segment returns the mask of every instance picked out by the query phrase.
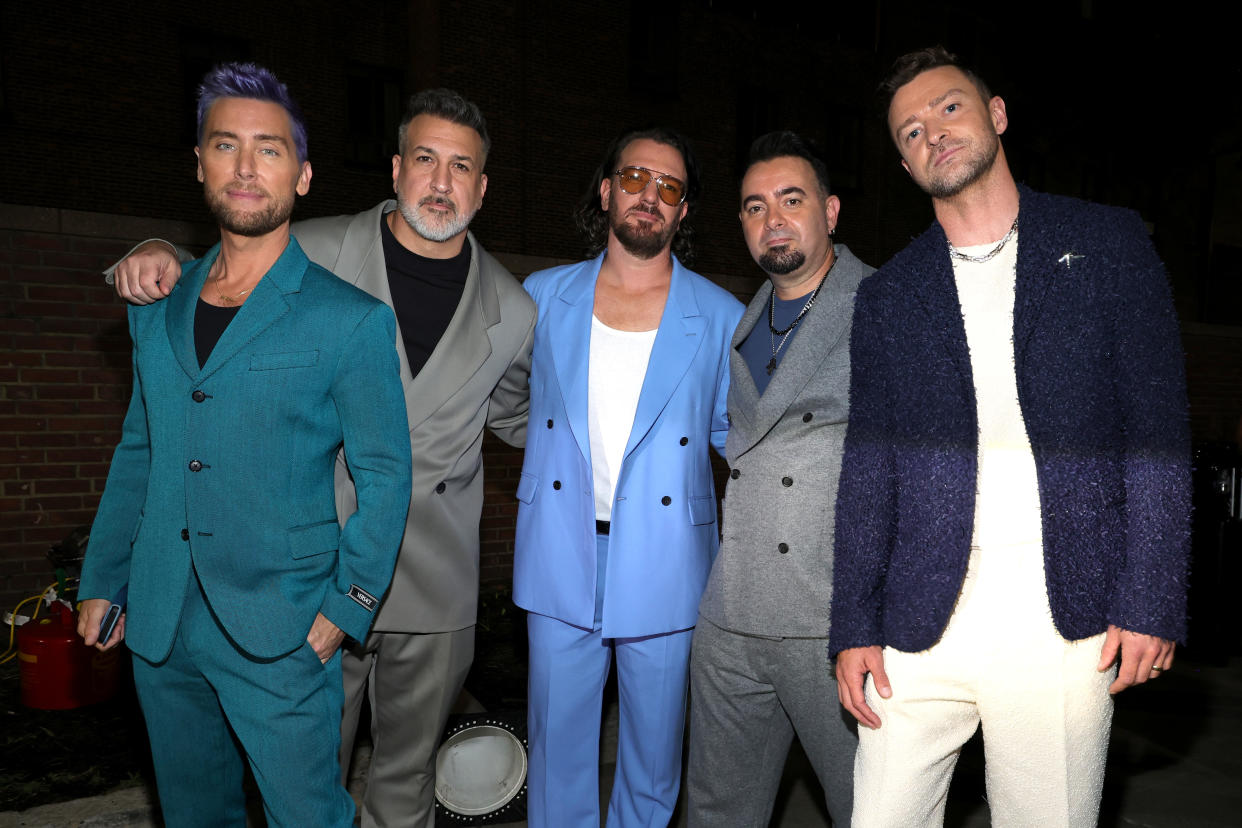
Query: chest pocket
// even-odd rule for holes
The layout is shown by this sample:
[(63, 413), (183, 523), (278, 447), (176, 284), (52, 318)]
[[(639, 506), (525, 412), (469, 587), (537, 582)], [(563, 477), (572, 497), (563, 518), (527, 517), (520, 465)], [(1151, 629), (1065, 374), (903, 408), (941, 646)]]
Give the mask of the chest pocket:
[(251, 356), (250, 371), (274, 370), (315, 366), (319, 358), (319, 350), (305, 351), (263, 354), (255, 354)]

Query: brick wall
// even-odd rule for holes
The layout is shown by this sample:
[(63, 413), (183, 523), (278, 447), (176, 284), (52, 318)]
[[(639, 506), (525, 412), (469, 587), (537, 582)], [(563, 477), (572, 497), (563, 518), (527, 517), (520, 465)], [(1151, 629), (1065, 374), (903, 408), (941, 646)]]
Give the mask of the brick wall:
[[(154, 236), (201, 248), (213, 240), (214, 229), (206, 225), (45, 208), (0, 204), (0, 515), (0, 609), (6, 610), (55, 580), (46, 552), (76, 527), (90, 524), (101, 496), (131, 390), (130, 346), (124, 304), (104, 282), (101, 271), (131, 248), (134, 240)], [(508, 585), (511, 577), (517, 481), (523, 455), (489, 434), (484, 442), (485, 500), (481, 523), (481, 574), (484, 588)], [(517, 255), (501, 255), (502, 262), (519, 275), (561, 260)]]
[(124, 308), (98, 274), (102, 266), (126, 251), (123, 242), (62, 231), (63, 211), (31, 209), (25, 219), (0, 226), (0, 351), (0, 510), (4, 515), (0, 536), (0, 607), (11, 608), (19, 598), (37, 592), (53, 580), (52, 568), (45, 555), (48, 547), (64, 538), (73, 527), (91, 523), (102, 489), (129, 395), (130, 367)]

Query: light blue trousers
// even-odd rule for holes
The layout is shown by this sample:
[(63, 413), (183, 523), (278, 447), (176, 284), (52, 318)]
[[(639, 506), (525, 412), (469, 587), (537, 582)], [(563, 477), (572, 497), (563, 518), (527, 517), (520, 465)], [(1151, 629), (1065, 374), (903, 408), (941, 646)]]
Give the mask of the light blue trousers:
[[(639, 638), (602, 638), (598, 619), (593, 630), (579, 628), (556, 619), (531, 613), (528, 617), (530, 664), (528, 720), (529, 751), (528, 824), (533, 828), (599, 828), (600, 733), (603, 689), (614, 652), (617, 664), (620, 710), (617, 768), (608, 808), (608, 828), (666, 827), (676, 802), (679, 788), (692, 629)], [(599, 536), (600, 557), (607, 555), (607, 536)]]

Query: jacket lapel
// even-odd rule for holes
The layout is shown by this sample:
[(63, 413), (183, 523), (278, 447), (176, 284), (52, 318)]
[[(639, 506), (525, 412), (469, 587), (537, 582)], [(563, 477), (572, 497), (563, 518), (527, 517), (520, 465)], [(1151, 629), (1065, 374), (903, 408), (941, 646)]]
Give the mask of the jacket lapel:
[(500, 321), (499, 301), (493, 277), (482, 260), (482, 251), (472, 235), (468, 234), (466, 243), (471, 245), (471, 261), (462, 297), (448, 326), (417, 377), (412, 377), (399, 330), (398, 337), (410, 430), (412, 431), (469, 381), (491, 355), (491, 343), (487, 329)]
[[(753, 420), (753, 434), (756, 441), (773, 428), (797, 398), (825, 360), (838, 346), (848, 327), (858, 283), (867, 272), (842, 244), (838, 249), (838, 258), (814, 305), (800, 324), (786, 353), (763, 395), (759, 397)], [(742, 451), (748, 450), (753, 443), (737, 447)]]
[(288, 311), (290, 307), (285, 295), (298, 292), (309, 261), (296, 241), (291, 237), (285, 250), (256, 286), (214, 347), (198, 378), (205, 379), (221, 368), (243, 348)]
[(548, 333), (555, 374), (571, 429), (583, 458), (589, 462), (591, 456), (588, 419), (588, 390), (590, 339), (593, 311), (595, 285), (603, 259), (602, 255), (578, 266), (573, 277), (546, 308)]
[(928, 317), (930, 324), (925, 326), (915, 325), (914, 329), (938, 331), (942, 334), (936, 337), (943, 345), (952, 363), (966, 382), (968, 388), (973, 389), (969, 352), (962, 313), (944, 231), (938, 223), (933, 223), (929, 230), (913, 241), (908, 249), (902, 253), (903, 269), (907, 269), (912, 261), (919, 269), (915, 272), (907, 271), (903, 285), (914, 296), (915, 304), (923, 309)]
[(198, 377), (201, 371), (198, 361), (194, 338), (194, 325), (197, 302), (208, 273), (218, 254), (220, 246), (218, 242), (201, 258), (197, 260), (187, 269), (166, 300), (165, 322), (168, 339), (175, 357), (185, 373), (191, 378)]
[(747, 307), (732, 337), (730, 351), (730, 382), (727, 405), (730, 427), (730, 442), (738, 441), (738, 455), (751, 447), (757, 439), (754, 427), (754, 419), (760, 396), (749, 367), (738, 349), (756, 327), (765, 324), (769, 298), (772, 292), (772, 283), (765, 280)]
[(1057, 260), (1068, 251), (1049, 249), (1044, 243), (1045, 239), (1065, 237), (1063, 233), (1045, 233), (1043, 223), (1044, 216), (1039, 207), (1039, 195), (1020, 185), (1020, 215), (1017, 258), (1017, 277), (1015, 285), (1014, 326), (1014, 359), (1020, 375), (1026, 346), (1041, 316), (1050, 287), (1059, 276), (1070, 275), (1061, 273), (1060, 268), (1069, 268), (1069, 263)]
[(691, 280), (678, 260), (673, 256), (673, 271), (667, 299), (652, 348), (629, 439), (625, 451), (626, 458), (630, 455), (646, 435), (671, 398), (693, 361), (701, 345), (707, 320), (701, 315)]

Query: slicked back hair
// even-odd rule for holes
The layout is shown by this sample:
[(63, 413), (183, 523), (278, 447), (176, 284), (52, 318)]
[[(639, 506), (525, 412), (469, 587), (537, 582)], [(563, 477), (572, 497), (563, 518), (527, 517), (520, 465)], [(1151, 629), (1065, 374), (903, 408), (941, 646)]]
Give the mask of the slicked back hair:
[(207, 115), (212, 105), (221, 98), (245, 98), (275, 103), (283, 107), (289, 116), (293, 141), (298, 162), (308, 161), (307, 131), (305, 119), (299, 107), (287, 88), (270, 70), (251, 62), (230, 62), (217, 65), (205, 75), (198, 88), (197, 111), (197, 136), (201, 145)]
[(590, 183), (574, 211), (574, 223), (588, 245), (586, 251), (589, 257), (595, 257), (606, 248), (610, 222), (600, 200), (600, 188), (603, 181), (617, 171), (621, 153), (634, 141), (646, 139), (672, 147), (681, 154), (686, 171), (686, 215), (681, 221), (671, 243), (671, 251), (686, 267), (693, 263), (693, 229), (690, 224), (700, 195), (700, 174), (697, 158), (687, 138), (679, 132), (669, 127), (657, 126), (626, 131), (611, 142), (600, 165), (595, 170)]
[(978, 91), (985, 103), (991, 100), (992, 94), (985, 82), (971, 69), (963, 65), (955, 54), (948, 52), (941, 44), (910, 52), (896, 59), (885, 78), (881, 82), (877, 90), (877, 104), (881, 120), (887, 123), (888, 110), (897, 91), (916, 77), (926, 71), (945, 66), (953, 67), (964, 73)]
[(827, 198), (831, 193), (828, 169), (817, 148), (812, 142), (795, 132), (786, 130), (771, 132), (761, 136), (752, 143), (749, 150), (746, 169), (743, 174), (743, 179), (753, 166), (759, 163), (785, 157), (794, 157), (804, 159), (813, 168), (818, 184), (821, 198)]
[(490, 151), (491, 144), (485, 119), (477, 106), (455, 91), (444, 88), (435, 88), (421, 91), (410, 98), (398, 129), (398, 140), (399, 154), (405, 156), (408, 125), (419, 115), (426, 114), (443, 119), (455, 124), (473, 129), (481, 138), (483, 150), (483, 158), (479, 160), (479, 171), (483, 169)]

